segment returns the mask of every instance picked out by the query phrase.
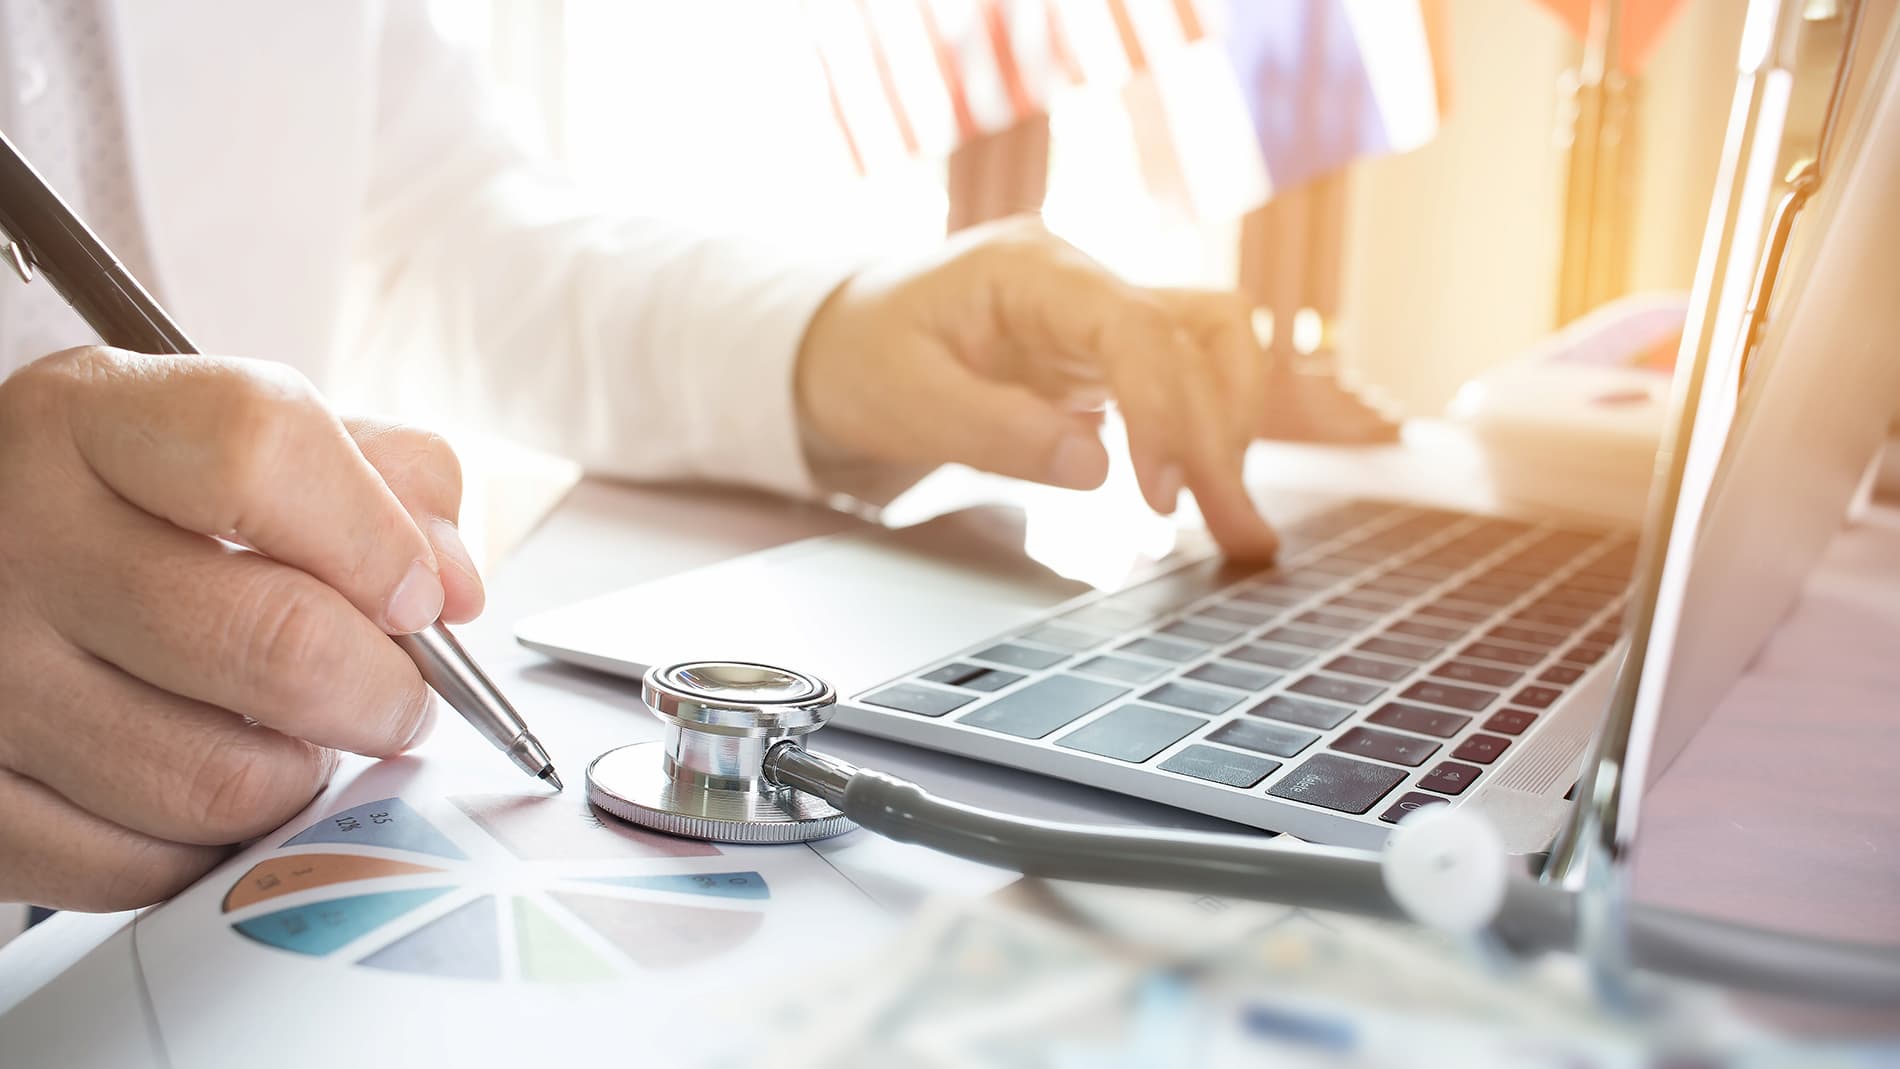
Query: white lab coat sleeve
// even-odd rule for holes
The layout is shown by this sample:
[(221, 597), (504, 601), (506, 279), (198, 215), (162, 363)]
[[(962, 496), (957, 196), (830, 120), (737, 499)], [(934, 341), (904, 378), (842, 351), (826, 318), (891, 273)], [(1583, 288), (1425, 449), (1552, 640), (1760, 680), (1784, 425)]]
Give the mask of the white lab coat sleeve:
[(494, 432), (575, 458), (593, 472), (644, 480), (705, 479), (811, 497), (819, 491), (801, 446), (793, 379), (797, 350), (810, 317), (851, 271), (855, 258), (792, 253), (739, 237), (718, 237), (661, 220), (606, 213), (522, 149), (501, 118), (498, 103), (469, 55), (440, 38), (422, 3), (394, 0), (381, 27), (375, 122), (356, 265), (372, 298), (364, 334), (375, 336), (377, 317), (402, 315), (427, 326), (432, 345), (442, 348), (431, 388)]

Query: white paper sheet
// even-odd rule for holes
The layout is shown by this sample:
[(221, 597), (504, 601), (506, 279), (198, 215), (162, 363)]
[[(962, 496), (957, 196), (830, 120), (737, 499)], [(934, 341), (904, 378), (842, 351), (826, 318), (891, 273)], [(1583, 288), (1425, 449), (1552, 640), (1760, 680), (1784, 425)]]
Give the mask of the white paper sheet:
[[(351, 761), (310, 809), (136, 924), (136, 945), (169, 1062), (193, 1067), (383, 1065), (546, 1066), (583, 1055), (617, 1064), (699, 1064), (744, 1042), (748, 994), (797, 982), (812, 968), (863, 952), (890, 931), (897, 918), (825, 858), (808, 846), (728, 847), (673, 839), (632, 829), (585, 806), (584, 768), (601, 749), (658, 735), (656, 722), (616, 687), (589, 694), (538, 684), (532, 671), (501, 678), (569, 781), (560, 797), (519, 773), (448, 711), (420, 755), (386, 762)], [(1010, 879), (989, 869), (952, 874), (894, 844), (872, 850), (885, 882), (912, 879), (913, 902), (941, 881), (960, 893), (981, 892)], [(866, 856), (847, 839), (828, 846), (834, 854)]]

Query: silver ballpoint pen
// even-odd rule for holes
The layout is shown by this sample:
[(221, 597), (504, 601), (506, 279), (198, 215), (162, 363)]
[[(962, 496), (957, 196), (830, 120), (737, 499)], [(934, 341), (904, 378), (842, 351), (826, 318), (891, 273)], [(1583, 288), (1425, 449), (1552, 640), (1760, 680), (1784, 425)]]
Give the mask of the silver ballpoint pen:
[(564, 788), (545, 749), (528, 729), (523, 720), (445, 626), (439, 622), (418, 633), (396, 636), (395, 642), (415, 661), (424, 680), (490, 742), (503, 751), (516, 766), (560, 790)]
[[(39, 272), (108, 345), (149, 354), (191, 354), (199, 352), (180, 328), (0, 132), (0, 257), (27, 283)], [(516, 712), (440, 621), (422, 631), (394, 639), (416, 663), (425, 682), (520, 769), (560, 790), (564, 788), (546, 752)]]

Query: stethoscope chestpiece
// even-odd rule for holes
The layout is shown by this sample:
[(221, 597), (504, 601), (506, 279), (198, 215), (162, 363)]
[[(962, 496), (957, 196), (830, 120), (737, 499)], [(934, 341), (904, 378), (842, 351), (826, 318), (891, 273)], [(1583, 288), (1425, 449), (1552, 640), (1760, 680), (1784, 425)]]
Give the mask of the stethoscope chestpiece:
[(833, 807), (812, 795), (771, 785), (764, 776), (763, 762), (772, 747), (821, 729), (830, 718), (837, 698), (832, 688), (817, 677), (769, 665), (734, 661), (695, 661), (651, 668), (642, 679), (642, 698), (665, 726), (664, 740), (623, 746), (600, 755), (588, 769), (588, 801), (611, 815), (654, 830), (697, 839), (750, 844), (802, 842), (837, 835), (855, 826)]

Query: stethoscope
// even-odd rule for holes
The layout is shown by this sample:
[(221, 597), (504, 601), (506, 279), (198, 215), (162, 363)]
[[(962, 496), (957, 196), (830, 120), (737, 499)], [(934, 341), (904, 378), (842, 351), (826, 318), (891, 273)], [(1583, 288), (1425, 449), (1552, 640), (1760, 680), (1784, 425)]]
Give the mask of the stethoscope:
[[(612, 816), (667, 834), (737, 844), (801, 843), (860, 829), (1031, 876), (1235, 897), (1421, 924), (1524, 957), (1577, 946), (1577, 894), (1515, 867), (1495, 832), (1480, 815), (1453, 807), (1429, 807), (1400, 822), (1382, 851), (1354, 850), (1240, 835), (1076, 825), (1008, 815), (935, 797), (913, 783), (805, 749), (803, 740), (829, 722), (837, 700), (833, 688), (815, 676), (760, 663), (697, 661), (652, 668), (643, 676), (641, 696), (666, 727), (664, 739), (618, 747), (599, 756), (588, 769), (588, 801)], [(1626, 912), (1627, 961), (1656, 973), (1813, 1000), (1872, 1005), (1900, 1005), (1900, 952), (1782, 933), (1636, 904)]]

